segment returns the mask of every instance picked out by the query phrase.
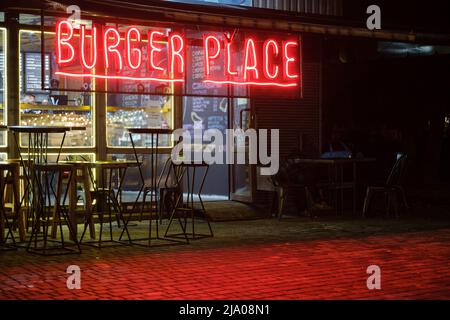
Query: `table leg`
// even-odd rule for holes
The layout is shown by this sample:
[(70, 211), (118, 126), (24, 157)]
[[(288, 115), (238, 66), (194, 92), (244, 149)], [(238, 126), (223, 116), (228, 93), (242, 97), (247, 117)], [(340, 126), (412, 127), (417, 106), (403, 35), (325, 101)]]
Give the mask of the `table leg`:
[(78, 223), (76, 214), (77, 204), (77, 168), (74, 167), (71, 173), (70, 172), (71, 177), (70, 182), (68, 187), (69, 189), (69, 212), (68, 214), (70, 222), (72, 226), (73, 237), (76, 239), (70, 239), (73, 240), (77, 239), (77, 232), (78, 226), (77, 228)]
[(81, 170), (82, 170), (83, 180), (83, 186), (85, 198), (85, 215), (89, 221), (88, 220), (89, 225), (90, 235), (91, 239), (95, 239), (95, 225), (92, 216), (93, 211), (92, 200), (90, 189), (90, 183), (89, 179), (90, 175), (89, 169), (88, 167), (84, 165)]
[(16, 166), (11, 175), (12, 179), (12, 188), (14, 200), (14, 209), (13, 211), (16, 217), (16, 219), (19, 231), (19, 237), (21, 241), (25, 241), (25, 212), (21, 207), (21, 201), (19, 189), (19, 178), (20, 172), (19, 174), (20, 167)]

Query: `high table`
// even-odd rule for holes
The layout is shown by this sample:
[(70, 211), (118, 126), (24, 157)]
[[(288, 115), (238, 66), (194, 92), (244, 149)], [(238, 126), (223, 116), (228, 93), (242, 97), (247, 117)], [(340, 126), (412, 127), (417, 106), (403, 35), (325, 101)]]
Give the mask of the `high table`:
[[(49, 163), (48, 159), (49, 141), (49, 134), (63, 134), (58, 150), (56, 164), (59, 160), (67, 132), (74, 130), (86, 130), (86, 127), (74, 126), (19, 126), (9, 126), (8, 129), (13, 133), (14, 139), (19, 155), (27, 185), (21, 203), (28, 195), (27, 199), (31, 202), (28, 205), (28, 209), (32, 209), (30, 213), (34, 219), (34, 223), (33, 224), (39, 223), (38, 219), (36, 219), (34, 209), (36, 206), (36, 199), (38, 199), (40, 195), (36, 194), (37, 190), (41, 190), (38, 179), (35, 173), (34, 167), (44, 165)], [(24, 157), (21, 150), (20, 143), (20, 134), (27, 134), (28, 145), (26, 147), (27, 161), (26, 159), (27, 165), (25, 163)], [(71, 238), (77, 243), (76, 238), (71, 227), (72, 225), (69, 218), (68, 224)], [(32, 228), (32, 234), (28, 248), (30, 246), (33, 233), (37, 229), (34, 224)], [(51, 185), (53, 181), (53, 175), (49, 184)], [(54, 193), (53, 188), (51, 188)]]
[[(358, 164), (367, 163), (372, 163), (377, 160), (374, 158), (328, 158), (308, 159), (298, 158), (293, 161), (298, 164), (325, 165), (329, 167), (328, 176), (328, 186), (329, 186), (336, 191), (340, 190), (341, 206), (341, 213), (344, 211), (343, 207), (344, 189), (351, 189), (353, 197), (353, 213), (356, 213), (357, 183), (357, 168)], [(344, 177), (343, 170), (346, 165), (352, 166), (352, 179), (344, 182)]]
[[(174, 240), (165, 237), (163, 238), (159, 236), (159, 229), (158, 222), (155, 223), (156, 227), (156, 238), (151, 235), (153, 207), (156, 207), (155, 212), (158, 212), (157, 208), (158, 178), (158, 157), (159, 137), (162, 135), (170, 135), (174, 132), (172, 129), (154, 128), (127, 128), (135, 157), (137, 163), (142, 184), (135, 202), (137, 203), (142, 193), (144, 202), (148, 193), (150, 195), (149, 232), (147, 238), (136, 239), (132, 239), (133, 243), (138, 245), (151, 246), (151, 240), (156, 239), (161, 240), (172, 241)], [(150, 147), (150, 160), (151, 174), (150, 185), (146, 185), (140, 162), (133, 136), (137, 134), (144, 135), (149, 135), (151, 140)], [(148, 241), (144, 244), (138, 243), (135, 241)], [(131, 219), (131, 214), (130, 217), (126, 223)]]

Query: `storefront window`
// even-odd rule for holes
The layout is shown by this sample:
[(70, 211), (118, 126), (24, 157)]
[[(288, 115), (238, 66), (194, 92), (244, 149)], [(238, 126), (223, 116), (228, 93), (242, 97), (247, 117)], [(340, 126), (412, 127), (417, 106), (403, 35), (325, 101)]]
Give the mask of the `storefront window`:
[[(44, 79), (42, 79), (42, 69), (41, 36), (40, 32), (20, 30), (20, 121), (21, 125), (37, 125), (86, 127), (85, 131), (72, 131), (68, 133), (64, 143), (65, 147), (75, 146), (80, 147), (94, 146), (93, 121), (94, 94), (82, 91), (92, 88), (93, 84), (90, 79), (80, 78), (63, 78), (55, 74), (56, 69), (55, 52), (55, 38), (54, 33), (46, 32), (44, 44), (45, 48)], [(56, 137), (48, 142), (50, 146), (59, 146), (60, 138)], [(27, 141), (23, 135), (21, 145), (26, 145)], [(80, 91), (64, 91), (65, 87), (70, 90), (77, 89)], [(45, 89), (41, 88), (43, 81)]]
[(19, 14), (19, 22), (20, 24), (31, 25), (40, 25), (41, 23), (41, 17), (40, 15), (28, 14)]
[[(5, 112), (6, 108), (6, 92), (7, 94), (6, 85), (6, 29), (0, 28), (0, 124), (5, 126), (6, 118)], [(0, 145), (5, 146), (6, 144), (6, 136), (4, 131), (0, 131)]]
[[(174, 85), (169, 83), (149, 81), (143, 81), (123, 79), (118, 80), (114, 79), (107, 79), (107, 92), (127, 92), (127, 94), (115, 93), (107, 94), (107, 142), (109, 147), (131, 147), (131, 143), (126, 127), (132, 127), (155, 128), (173, 128), (173, 111), (174, 113), (173, 97), (168, 95), (158, 95), (159, 93), (166, 94), (171, 94), (174, 90)], [(124, 67), (123, 75), (136, 78), (145, 77), (157, 77), (156, 71), (149, 70), (148, 64), (144, 64), (137, 70), (133, 70), (125, 64)], [(150, 135), (137, 135), (133, 139), (137, 147), (147, 147), (151, 145)], [(157, 66), (167, 64), (166, 57), (166, 48), (162, 47), (162, 52), (154, 62)], [(147, 57), (148, 53), (147, 41), (146, 36), (141, 43), (142, 56), (142, 61), (148, 61)], [(162, 135), (159, 139), (159, 146), (166, 147), (171, 145), (170, 137)], [(160, 36), (159, 43), (163, 45), (167, 42), (167, 35), (170, 29), (161, 29), (155, 29), (165, 35)], [(118, 25), (119, 32), (124, 33), (129, 26)], [(142, 94), (150, 92), (156, 93), (154, 95)], [(145, 26), (140, 28), (144, 30)]]
[[(159, 96), (134, 94), (108, 94), (107, 119), (107, 138), (108, 146), (115, 147), (131, 147), (131, 142), (126, 128), (134, 127), (151, 128), (173, 128), (173, 98), (169, 96)], [(137, 135), (133, 139), (137, 147), (147, 147), (151, 145), (150, 135)], [(170, 138), (162, 135), (159, 139), (159, 146), (171, 146)]]

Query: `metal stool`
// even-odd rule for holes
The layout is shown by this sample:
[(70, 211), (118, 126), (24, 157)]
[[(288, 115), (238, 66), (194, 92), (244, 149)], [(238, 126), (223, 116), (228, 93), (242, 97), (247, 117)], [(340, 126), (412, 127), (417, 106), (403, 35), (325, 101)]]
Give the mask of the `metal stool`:
[[(202, 162), (204, 163), (184, 163), (177, 165), (183, 169), (182, 173), (179, 177), (178, 183), (182, 185), (184, 175), (186, 175), (187, 183), (187, 201), (183, 203), (183, 193), (179, 194), (174, 208), (170, 217), (168, 226), (165, 233), (165, 237), (183, 238), (195, 240), (214, 236), (210, 223), (209, 218), (206, 214), (206, 211), (201, 196), (201, 194), (209, 168), (209, 164)], [(210, 233), (205, 234), (197, 233), (195, 230), (195, 217), (203, 219), (207, 224)], [(168, 234), (170, 228), (171, 228), (174, 217), (178, 219), (180, 223), (183, 232), (181, 233)], [(200, 185), (197, 191), (195, 192), (196, 169), (204, 169)], [(191, 221), (192, 233), (187, 233), (188, 215)], [(194, 193), (196, 193), (201, 205), (196, 207), (194, 203)], [(180, 219), (184, 220), (184, 224), (182, 223)]]
[[(52, 163), (54, 164), (36, 164), (31, 168), (34, 172), (33, 192), (34, 202), (36, 204), (35, 213), (35, 219), (30, 239), (26, 251), (43, 255), (53, 255), (73, 253), (81, 253), (81, 249), (73, 229), (73, 225), (68, 215), (68, 211), (64, 206), (67, 196), (70, 182), (73, 172), (72, 165), (64, 164)], [(55, 223), (59, 230), (60, 239), (49, 238), (49, 228)], [(67, 239), (68, 237), (64, 235), (63, 224), (67, 226), (71, 243), (69, 244)], [(64, 177), (68, 172), (68, 180), (64, 190)], [(56, 245), (49, 246), (50, 243), (56, 243)]]

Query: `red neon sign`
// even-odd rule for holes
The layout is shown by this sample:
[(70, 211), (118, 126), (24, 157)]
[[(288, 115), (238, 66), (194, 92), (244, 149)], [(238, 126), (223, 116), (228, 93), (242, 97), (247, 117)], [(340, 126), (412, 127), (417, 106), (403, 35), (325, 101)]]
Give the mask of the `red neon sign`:
[(279, 53), (279, 49), (278, 44), (274, 39), (269, 39), (265, 41), (264, 46), (264, 59), (263, 63), (264, 65), (264, 69), (263, 69), (265, 77), (269, 79), (276, 79), (278, 76), (279, 67), (278, 65), (272, 66), (274, 57), (277, 57)]
[[(60, 21), (56, 24), (56, 37), (57, 41), (56, 50), (56, 63), (60, 65), (70, 64), (74, 60), (75, 56), (75, 50), (73, 46), (70, 42), (72, 40), (74, 32), (72, 24), (69, 22), (64, 20)], [(63, 34), (64, 26), (65, 28), (65, 34)]]
[[(275, 39), (267, 39), (263, 42), (251, 37), (245, 39), (242, 52), (234, 52), (233, 49), (240, 46), (233, 43), (233, 39), (226, 33), (223, 40), (224, 48), (221, 44), (219, 37), (210, 35), (204, 37), (205, 73), (207, 83), (242, 85), (286, 87), (294, 87), (299, 85), (299, 62), (297, 56), (299, 56), (299, 44), (298, 40), (284, 41), (282, 42)], [(211, 61), (215, 60), (219, 60), (222, 47), (224, 50), (224, 75), (211, 74)], [(233, 70), (232, 63), (233, 57), (237, 55), (241, 57), (242, 62), (241, 71)]]
[[(178, 34), (172, 34), (169, 38), (169, 56), (170, 72), (173, 74), (177, 73), (179, 74), (183, 74), (185, 69), (184, 64), (184, 40), (182, 36)], [(178, 66), (175, 68), (175, 64)]]
[[(171, 32), (167, 33), (157, 30), (142, 30), (136, 27), (130, 27), (123, 32), (112, 26), (102, 26), (93, 25), (89, 31), (85, 25), (80, 25), (80, 29), (75, 29), (69, 21), (63, 20), (56, 23), (56, 62), (58, 66), (57, 75), (68, 77), (85, 77), (134, 81), (148, 81), (168, 83), (183, 82), (186, 77), (186, 55), (188, 43), (182, 34)], [(204, 83), (227, 84), (239, 86), (258, 86), (286, 88), (299, 86), (300, 82), (300, 44), (298, 40), (262, 39), (255, 37), (237, 37), (228, 33), (222, 34), (203, 34), (204, 74)], [(79, 72), (74, 72), (77, 66), (81, 67)]]
[[(127, 63), (130, 68), (135, 70), (140, 68), (140, 67), (142, 63), (142, 51), (141, 49), (137, 47), (133, 47), (132, 40), (133, 40), (138, 43), (141, 41), (141, 33), (139, 29), (134, 27), (132, 27), (127, 30), (126, 35), (126, 51)], [(134, 37), (133, 39), (133, 35), (134, 33)]]
[(156, 43), (155, 39), (155, 35), (160, 37), (164, 36), (164, 32), (154, 31), (150, 33), (149, 34), (149, 39), (148, 44), (149, 42), (149, 65), (152, 70), (157, 70), (164, 71), (164, 68), (157, 66), (154, 61), (155, 61), (155, 53), (159, 53), (163, 51), (163, 49), (157, 46)]
[[(103, 36), (104, 38), (104, 54), (105, 68), (108, 69), (111, 67), (112, 61), (113, 59), (111, 54), (115, 54), (115, 68), (122, 71), (123, 67), (122, 56), (120, 52), (117, 48), (120, 44), (120, 33), (115, 27), (109, 27), (105, 29)], [(111, 40), (112, 37), (112, 42)]]
[(232, 55), (231, 51), (232, 39), (230, 35), (228, 33), (225, 38), (226, 44), (226, 48), (225, 55), (226, 65), (225, 74), (228, 76), (237, 76), (238, 74), (238, 72), (236, 71), (232, 71), (231, 68)]
[(86, 56), (86, 35), (86, 28), (83, 24), (80, 27), (80, 44), (81, 62), (84, 68), (89, 69), (89, 70), (94, 68), (97, 62), (97, 36), (98, 32), (97, 31), (97, 27), (94, 26), (92, 30), (90, 46), (90, 57), (91, 61), (90, 65), (87, 61)]
[[(205, 73), (208, 77), (211, 73), (210, 68), (210, 64), (211, 60), (217, 59), (219, 57), (221, 49), (221, 43), (219, 39), (215, 36), (210, 35), (208, 36), (204, 36), (205, 64)], [(211, 47), (215, 49), (214, 54), (211, 54)]]

